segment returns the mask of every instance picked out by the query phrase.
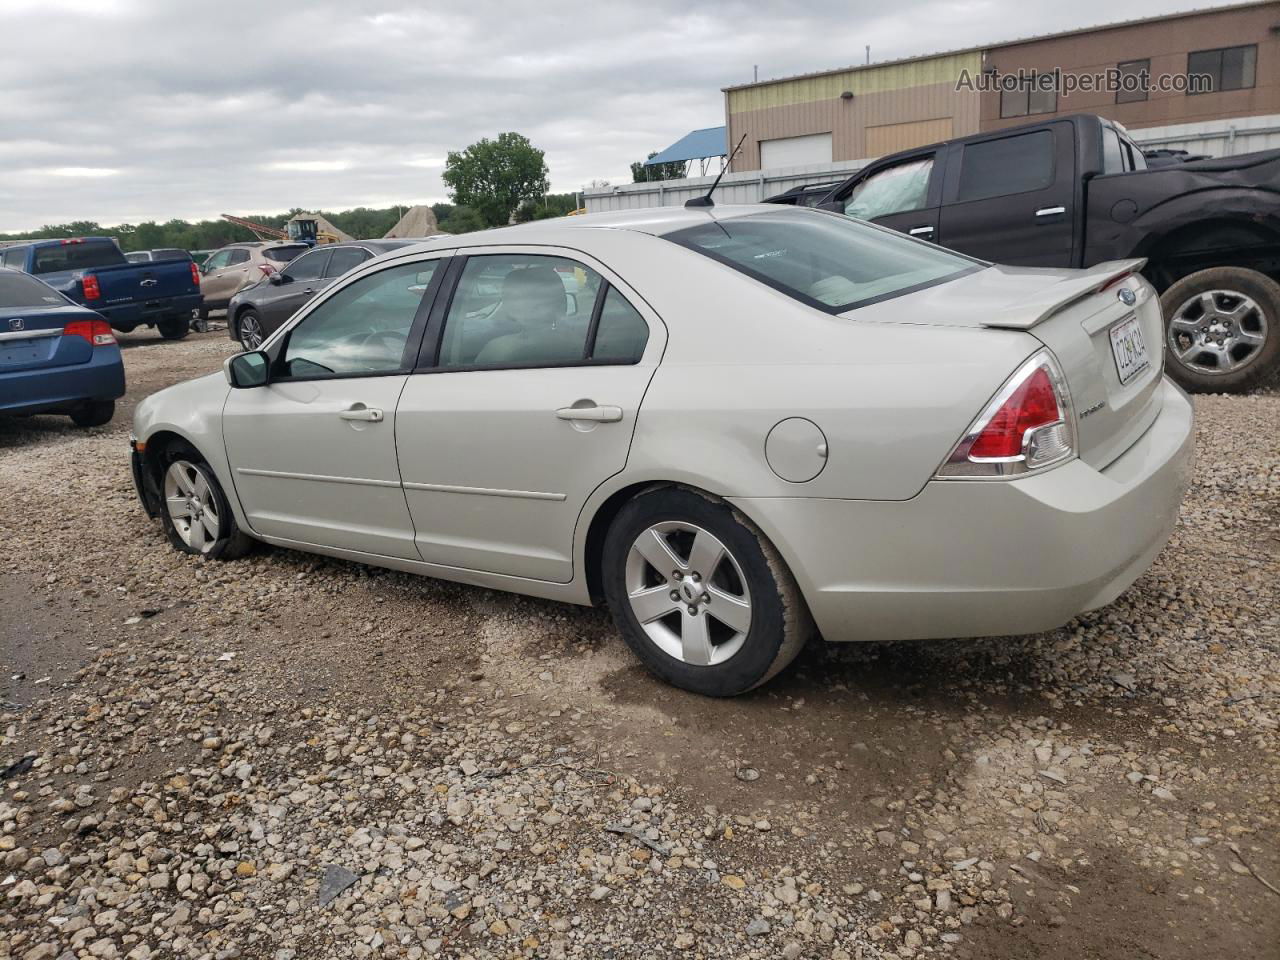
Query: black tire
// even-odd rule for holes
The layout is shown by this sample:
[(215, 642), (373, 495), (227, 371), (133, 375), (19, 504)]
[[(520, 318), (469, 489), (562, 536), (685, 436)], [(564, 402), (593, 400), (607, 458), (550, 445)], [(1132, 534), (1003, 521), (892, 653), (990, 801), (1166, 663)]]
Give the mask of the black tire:
[(97, 400), (95, 401), (88, 401), (72, 409), (69, 414), (72, 420), (77, 426), (86, 428), (102, 426), (110, 422), (114, 416), (115, 400)]
[[(1167, 328), (1166, 372), (1189, 392), (1245, 393), (1276, 373), (1280, 365), (1280, 285), (1262, 273), (1240, 267), (1215, 267), (1196, 272), (1174, 283), (1160, 298)], [(1204, 313), (1198, 297), (1213, 292), (1215, 303), (1225, 308), (1244, 303), (1242, 298), (1249, 298), (1257, 308), (1225, 323), (1252, 333), (1266, 332), (1260, 346), (1240, 341), (1235, 351), (1238, 367), (1217, 374), (1210, 368), (1222, 362), (1208, 349), (1198, 352), (1197, 347), (1207, 335), (1212, 346), (1213, 318)], [(1206, 324), (1199, 331), (1174, 324), (1177, 319), (1196, 321), (1197, 311)], [(1180, 359), (1179, 352), (1191, 350)]]
[(166, 318), (157, 324), (158, 331), (163, 338), (169, 340), (181, 340), (189, 334), (191, 326), (191, 318), (187, 316), (180, 316)]
[(207, 307), (202, 306), (196, 309), (195, 313), (198, 319), (202, 322), (207, 323), (210, 313)]
[[(261, 315), (251, 308), (243, 308), (236, 317), (236, 338), (245, 351), (251, 351), (258, 350), (268, 334), (263, 323)], [(252, 330), (256, 329), (260, 335), (256, 343), (251, 343), (246, 339), (245, 328)]]
[[(674, 686), (710, 697), (736, 696), (761, 685), (785, 668), (798, 654), (814, 631), (809, 611), (790, 572), (766, 537), (748, 520), (725, 503), (689, 489), (665, 486), (642, 494), (624, 506), (611, 524), (604, 543), (602, 579), (606, 601), (617, 627), (630, 648), (652, 673)], [(628, 559), (636, 539), (659, 523), (687, 524), (713, 534), (725, 548), (750, 600), (750, 623), (738, 648), (724, 660), (705, 665), (690, 663), (665, 651), (646, 631), (633, 610), (628, 593)], [(677, 570), (658, 572), (652, 564), (643, 568), (654, 588), (676, 587), (681, 581), (667, 578)], [(712, 616), (717, 608), (712, 604), (701, 609), (709, 617), (707, 631), (734, 632)], [(685, 624), (683, 600), (668, 615)], [(682, 548), (677, 538), (667, 543), (679, 555)], [(713, 650), (723, 649), (712, 639)]]
[[(226, 560), (239, 559), (253, 548), (255, 541), (238, 528), (232, 509), (214, 471), (195, 449), (184, 443), (172, 443), (162, 452), (157, 473), (157, 485), (161, 493), (160, 512), (163, 527), (171, 545), (177, 550), (209, 559)], [(187, 464), (202, 477), (212, 498), (216, 520), (216, 535), (205, 537), (205, 545), (193, 546), (179, 530), (166, 502), (166, 477), (173, 464)]]

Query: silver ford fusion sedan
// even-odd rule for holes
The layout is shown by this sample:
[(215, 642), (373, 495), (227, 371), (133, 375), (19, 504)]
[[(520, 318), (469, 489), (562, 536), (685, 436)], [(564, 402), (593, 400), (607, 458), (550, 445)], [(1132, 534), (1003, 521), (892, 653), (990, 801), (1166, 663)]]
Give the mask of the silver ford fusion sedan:
[(811, 635), (841, 641), (1021, 634), (1049, 629), (1113, 600), (1147, 569), (1171, 533), (1192, 461), (1192, 405), (1162, 374), (1163, 326), (1157, 297), (1130, 260), (1079, 271), (996, 267), (830, 212), (766, 205), (632, 211), (537, 222), (408, 247), (365, 263), (309, 303), (257, 350), (228, 359), (223, 372), (161, 390), (136, 408), (133, 471), (142, 501), (177, 549), (209, 558), (235, 558), (256, 541), (577, 604), (607, 603), (625, 640), (650, 670), (675, 685), (707, 695), (735, 695), (763, 683), (788, 664)]

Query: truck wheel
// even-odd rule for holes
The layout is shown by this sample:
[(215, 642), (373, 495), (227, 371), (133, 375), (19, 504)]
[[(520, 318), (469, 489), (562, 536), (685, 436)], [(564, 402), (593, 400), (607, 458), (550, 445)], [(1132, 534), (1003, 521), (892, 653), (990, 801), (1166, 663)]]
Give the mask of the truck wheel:
[(101, 401), (88, 401), (72, 409), (69, 414), (73, 422), (80, 427), (95, 427), (104, 425), (113, 419), (115, 408), (115, 400), (103, 400)]
[(185, 338), (190, 331), (190, 318), (185, 316), (167, 318), (158, 323), (157, 328), (162, 338), (170, 340), (179, 340)]
[(1166, 322), (1168, 355), (1165, 369), (1174, 380), (1191, 392), (1246, 392), (1275, 372), (1280, 355), (1280, 285), (1260, 272), (1236, 267), (1214, 267), (1197, 272), (1178, 281), (1162, 295), (1161, 302)]

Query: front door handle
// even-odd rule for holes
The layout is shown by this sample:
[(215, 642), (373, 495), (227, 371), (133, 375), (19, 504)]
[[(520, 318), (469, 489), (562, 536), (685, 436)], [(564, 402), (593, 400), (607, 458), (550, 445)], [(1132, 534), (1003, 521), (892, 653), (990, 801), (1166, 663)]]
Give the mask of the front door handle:
[(367, 407), (362, 404), (358, 403), (338, 414), (340, 418), (347, 421), (382, 422), (384, 418), (384, 411), (378, 408)]
[(934, 231), (934, 226), (922, 226), (910, 229), (909, 234), (912, 236), (920, 236), (932, 234)]
[(1065, 206), (1054, 206), (1038, 209), (1035, 213), (1036, 218), (1041, 218), (1065, 214), (1066, 210)]
[(559, 419), (573, 421), (610, 422), (617, 422), (622, 420), (623, 412), (619, 406), (597, 405), (586, 407), (564, 407), (556, 410), (556, 415)]

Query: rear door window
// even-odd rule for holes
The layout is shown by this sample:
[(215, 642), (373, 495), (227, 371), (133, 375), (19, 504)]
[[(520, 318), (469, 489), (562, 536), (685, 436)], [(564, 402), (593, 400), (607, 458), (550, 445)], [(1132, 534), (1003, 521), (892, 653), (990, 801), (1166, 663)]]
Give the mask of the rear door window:
[(304, 245), (296, 245), (292, 246), (272, 247), (263, 250), (262, 255), (265, 259), (279, 263), (288, 263), (307, 251), (309, 248)]
[(239, 248), (229, 252), (229, 257), (227, 263), (229, 266), (233, 266), (248, 262), (250, 258), (250, 254), (247, 249)]
[(1023, 193), (1047, 188), (1055, 181), (1054, 133), (1047, 129), (1023, 134), (965, 145), (962, 154), (957, 202), (962, 202)]
[(339, 277), (370, 258), (370, 254), (362, 248), (356, 247), (345, 247), (334, 249), (325, 274), (328, 277)]
[(37, 247), (31, 273), (38, 274), (112, 266), (128, 263), (126, 258), (113, 241), (64, 242), (56, 246)]

